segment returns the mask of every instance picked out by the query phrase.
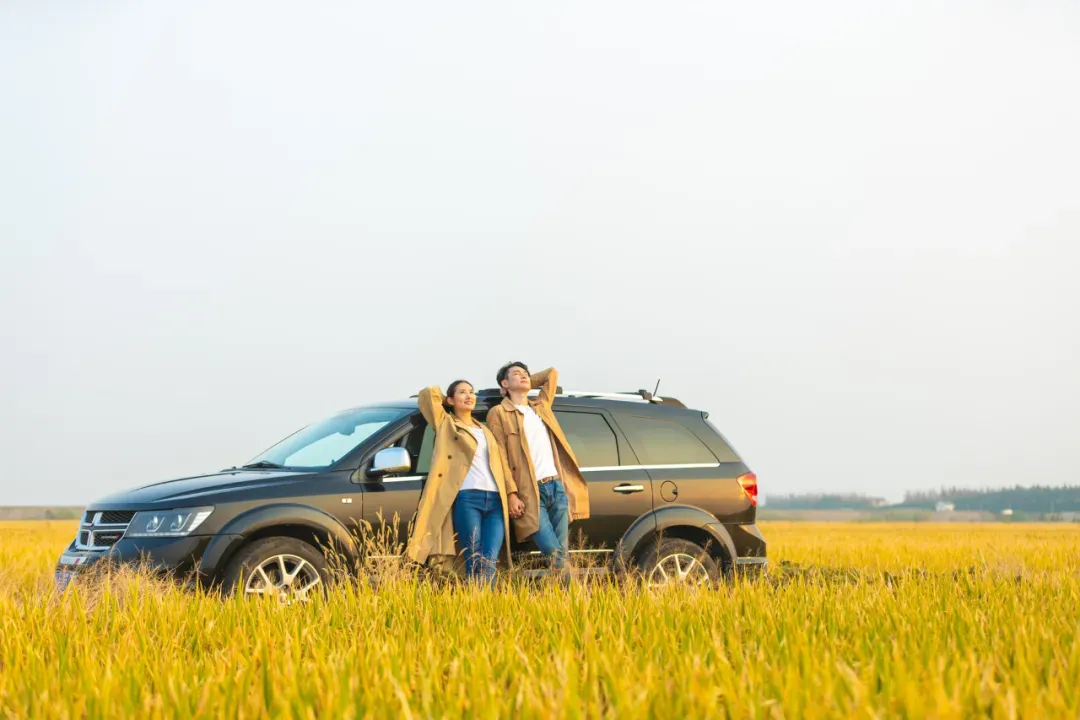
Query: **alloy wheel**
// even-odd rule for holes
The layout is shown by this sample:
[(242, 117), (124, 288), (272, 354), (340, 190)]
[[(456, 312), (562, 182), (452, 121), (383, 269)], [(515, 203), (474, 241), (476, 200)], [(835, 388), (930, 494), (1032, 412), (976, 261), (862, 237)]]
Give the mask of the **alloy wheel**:
[(709, 570), (696, 558), (684, 553), (673, 553), (660, 559), (649, 576), (649, 585), (657, 587), (679, 583), (694, 585), (708, 584), (710, 578)]
[(276, 597), (282, 603), (288, 603), (307, 600), (310, 591), (321, 583), (322, 579), (318, 571), (310, 562), (296, 555), (286, 554), (279, 554), (266, 559), (257, 565), (248, 576), (245, 583), (245, 594)]

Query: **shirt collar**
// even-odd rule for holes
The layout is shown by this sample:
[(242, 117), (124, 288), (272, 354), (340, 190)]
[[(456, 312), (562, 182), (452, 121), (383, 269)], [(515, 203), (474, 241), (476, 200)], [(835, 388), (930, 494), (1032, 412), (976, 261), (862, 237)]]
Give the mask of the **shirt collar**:
[[(504, 397), (501, 403), (502, 407), (508, 410), (514, 410), (524, 415), (524, 411), (518, 408), (509, 397)], [(539, 398), (527, 398), (527, 403), (529, 407), (534, 409), (539, 402)]]

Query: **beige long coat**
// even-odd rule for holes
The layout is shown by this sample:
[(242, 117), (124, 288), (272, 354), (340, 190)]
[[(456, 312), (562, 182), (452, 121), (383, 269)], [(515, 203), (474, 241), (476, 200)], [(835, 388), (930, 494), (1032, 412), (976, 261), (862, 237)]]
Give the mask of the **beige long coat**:
[[(406, 551), (407, 557), (419, 563), (426, 563), (430, 559), (444, 565), (452, 563), (458, 551), (452, 520), (452, 506), (471, 465), (478, 446), (475, 438), (466, 426), (461, 424), (444, 406), (445, 397), (439, 388), (432, 386), (419, 392), (418, 405), (425, 419), (435, 432), (435, 440), (429, 473), (420, 498), (418, 512)], [(505, 561), (510, 562), (510, 527), (507, 502), (507, 480), (510, 476), (509, 467), (496, 439), (488, 429), (484, 428), (488, 446), (491, 472), (499, 489), (506, 532), (504, 547)]]
[[(512, 521), (517, 541), (523, 541), (539, 530), (539, 487), (523, 425), (523, 417), (508, 397), (488, 412), (487, 424), (509, 462), (512, 484), (509, 492), (517, 492), (525, 507), (524, 515)], [(552, 442), (557, 470), (567, 496), (570, 520), (589, 518), (589, 499), (588, 488), (573, 452), (552, 410), (552, 405), (558, 388), (558, 372), (553, 368), (531, 375), (532, 387), (540, 389), (539, 397), (527, 401), (546, 425)]]

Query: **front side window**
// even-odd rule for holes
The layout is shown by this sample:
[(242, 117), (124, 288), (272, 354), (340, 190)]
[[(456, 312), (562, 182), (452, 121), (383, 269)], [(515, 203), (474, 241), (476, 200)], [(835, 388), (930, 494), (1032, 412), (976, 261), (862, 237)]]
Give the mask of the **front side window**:
[(716, 463), (717, 459), (703, 442), (687, 429), (678, 423), (654, 418), (618, 415), (617, 421), (642, 465), (660, 465)]
[(592, 413), (564, 412), (556, 412), (555, 414), (581, 468), (612, 467), (619, 465), (618, 447), (615, 434), (602, 415)]
[(409, 432), (400, 444), (408, 451), (412, 462), (412, 472), (418, 474), (425, 475), (429, 472), (434, 445), (435, 434), (432, 428), (426, 424), (416, 428)]
[(349, 453), (370, 437), (410, 412), (401, 408), (359, 408), (343, 412), (308, 426), (288, 437), (260, 455), (250, 463), (301, 469), (323, 469), (332, 465)]

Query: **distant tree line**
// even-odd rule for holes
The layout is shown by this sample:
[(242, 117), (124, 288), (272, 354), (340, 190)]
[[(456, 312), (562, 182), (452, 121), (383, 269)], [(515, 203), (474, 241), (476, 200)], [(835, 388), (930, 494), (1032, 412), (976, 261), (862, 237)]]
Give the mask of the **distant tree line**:
[[(1035, 486), (1029, 487), (1017, 486), (1013, 488), (981, 489), (954, 487), (943, 487), (937, 490), (906, 492), (902, 504), (888, 506), (892, 509), (909, 509), (934, 510), (939, 503), (951, 503), (956, 511), (985, 511), (998, 514), (1007, 509), (1020, 513), (1039, 516), (1066, 513), (1080, 513), (1080, 486)], [(882, 508), (889, 504), (882, 498), (860, 494), (807, 493), (803, 494), (770, 494), (765, 497), (763, 506), (773, 510), (861, 510)]]
[(1060, 486), (1056, 487), (1035, 485), (1031, 487), (1017, 486), (1013, 488), (993, 489), (976, 489), (953, 487), (930, 491), (915, 491), (905, 493), (903, 507), (933, 509), (938, 502), (953, 503), (956, 511), (969, 510), (980, 510), (998, 513), (1008, 508), (1016, 512), (1044, 514), (1053, 514), (1067, 512), (1080, 512), (1080, 486)]
[(860, 494), (831, 494), (813, 493), (809, 494), (767, 495), (763, 505), (772, 510), (829, 510), (852, 509), (867, 509), (884, 506), (886, 502), (883, 498), (873, 497)]

